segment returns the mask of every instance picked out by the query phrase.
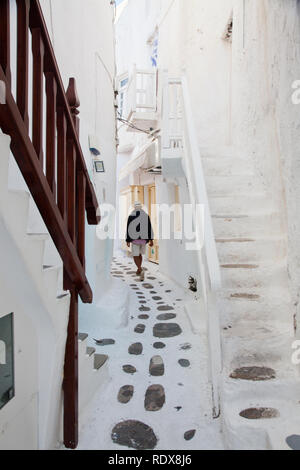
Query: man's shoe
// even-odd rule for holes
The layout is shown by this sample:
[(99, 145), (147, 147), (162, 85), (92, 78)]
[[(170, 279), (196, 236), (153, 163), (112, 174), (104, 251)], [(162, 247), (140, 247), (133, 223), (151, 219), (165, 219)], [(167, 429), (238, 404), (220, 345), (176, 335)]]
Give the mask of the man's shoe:
[(141, 273), (140, 272), (140, 277), (141, 281), (144, 281), (145, 279), (145, 272), (143, 269)]

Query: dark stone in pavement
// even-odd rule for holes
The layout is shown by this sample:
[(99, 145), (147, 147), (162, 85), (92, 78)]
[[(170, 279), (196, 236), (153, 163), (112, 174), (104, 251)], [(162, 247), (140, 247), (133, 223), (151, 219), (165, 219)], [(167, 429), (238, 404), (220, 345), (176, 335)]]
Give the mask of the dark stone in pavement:
[(158, 301), (162, 300), (162, 298), (158, 296), (154, 296), (153, 299), (153, 300)]
[(160, 385), (153, 385), (148, 388), (146, 392), (144, 405), (146, 410), (149, 411), (153, 412), (158, 411), (162, 408), (165, 403), (165, 393), (164, 388)]
[(141, 315), (139, 315), (138, 318), (142, 320), (148, 320), (150, 318), (149, 315), (143, 314)]
[(188, 350), (192, 349), (192, 345), (188, 343), (186, 343), (180, 346), (181, 351), (182, 350)]
[(119, 445), (131, 448), (138, 450), (152, 450), (156, 447), (157, 443), (157, 438), (154, 433), (151, 427), (141, 422), (133, 420), (127, 420), (129, 421), (124, 421), (116, 425), (113, 430), (111, 436), (114, 443)]
[(165, 369), (164, 367), (164, 363), (161, 357), (159, 356), (155, 356), (150, 360), (149, 371), (151, 376), (156, 376), (154, 377), (163, 376), (164, 374)]
[(300, 450), (300, 435), (290, 435), (292, 436), (287, 437), (286, 442), (291, 449), (294, 450)]
[(279, 417), (279, 413), (278, 410), (271, 408), (248, 408), (250, 409), (243, 410), (240, 414), (241, 417), (252, 420), (261, 419), (270, 419), (274, 418)]
[(184, 435), (184, 439), (187, 441), (189, 441), (193, 439), (196, 433), (196, 430), (189, 430), (191, 431), (187, 431)]
[(144, 312), (149, 312), (151, 309), (149, 307), (145, 307), (143, 306), (139, 308), (139, 311)]
[(157, 317), (158, 320), (162, 321), (166, 321), (171, 320), (175, 318), (176, 318), (177, 315), (176, 314), (172, 314), (168, 313), (166, 314), (162, 314), (158, 316)]
[(131, 345), (128, 350), (129, 354), (134, 355), (141, 355), (143, 351), (143, 345), (140, 343), (135, 343)]
[(273, 369), (265, 367), (259, 367), (254, 366), (250, 367), (243, 367), (235, 370), (230, 376), (230, 378), (237, 379), (255, 381), (264, 381), (274, 379), (276, 378), (276, 373)]
[(153, 345), (154, 348), (157, 349), (163, 349), (167, 346), (163, 343), (161, 342), (155, 342)]
[(135, 374), (137, 372), (136, 368), (130, 365), (124, 365), (123, 367), (123, 371), (126, 373), (131, 374)]
[(158, 310), (161, 311), (173, 311), (174, 309), (173, 307), (164, 305), (165, 306), (162, 306), (158, 307)]
[(153, 289), (154, 286), (150, 284), (146, 283), (144, 283), (143, 286), (145, 289)]
[(185, 359), (181, 359), (177, 362), (181, 365), (179, 366), (186, 368), (190, 366), (190, 361)]
[(153, 329), (153, 333), (154, 337), (161, 338), (169, 338), (174, 337), (179, 335), (183, 332), (182, 331), (179, 325), (174, 323), (160, 323), (155, 325)]
[(115, 344), (115, 340), (111, 339), (104, 339), (98, 340), (94, 339), (94, 340), (98, 346), (106, 346), (113, 345)]
[(143, 334), (145, 330), (146, 326), (142, 324), (138, 324), (135, 328), (134, 332), (141, 334)]
[(118, 401), (123, 404), (127, 404), (131, 399), (133, 397), (134, 391), (134, 387), (130, 385), (126, 385), (121, 388), (118, 394)]

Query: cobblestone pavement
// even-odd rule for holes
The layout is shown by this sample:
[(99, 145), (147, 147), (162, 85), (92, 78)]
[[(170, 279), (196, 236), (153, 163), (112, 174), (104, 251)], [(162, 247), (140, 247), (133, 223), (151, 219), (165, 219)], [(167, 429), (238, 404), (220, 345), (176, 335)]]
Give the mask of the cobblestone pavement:
[(90, 345), (96, 347), (98, 352), (108, 355), (109, 378), (98, 391), (82, 417), (79, 449), (104, 449), (125, 450), (129, 448), (138, 449), (162, 449), (166, 450), (187, 449), (222, 449), (222, 441), (219, 420), (213, 420), (211, 413), (210, 388), (207, 382), (207, 369), (205, 353), (204, 339), (198, 335), (194, 334), (184, 308), (185, 303), (191, 295), (160, 274), (156, 265), (146, 263), (146, 275), (144, 283), (137, 277), (134, 263), (130, 258), (120, 255), (113, 260), (111, 273), (113, 277), (126, 284), (130, 291), (129, 314), (127, 327), (111, 329), (106, 328), (99, 331), (85, 331), (98, 341)]

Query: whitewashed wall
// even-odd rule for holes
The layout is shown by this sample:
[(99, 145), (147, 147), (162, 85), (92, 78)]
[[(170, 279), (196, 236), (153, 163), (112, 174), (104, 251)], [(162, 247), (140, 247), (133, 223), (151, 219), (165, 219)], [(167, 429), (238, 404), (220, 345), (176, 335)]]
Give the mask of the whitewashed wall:
[[(274, 209), (282, 213), (282, 232), (287, 235), (288, 267), (299, 336), (300, 316), (299, 308), (300, 280), (300, 215), (299, 211), (300, 195), (299, 183), (300, 165), (299, 106), (292, 103), (293, 82), (300, 79), (300, 9), (298, 0), (246, 0), (243, 9), (243, 2), (236, 1), (236, 17), (239, 27), (236, 32), (237, 38), (234, 49), (234, 82), (233, 113), (235, 117), (233, 129), (237, 145), (241, 146), (251, 154), (256, 168), (257, 174), (262, 180), (274, 205)], [(245, 27), (242, 21), (243, 16)]]

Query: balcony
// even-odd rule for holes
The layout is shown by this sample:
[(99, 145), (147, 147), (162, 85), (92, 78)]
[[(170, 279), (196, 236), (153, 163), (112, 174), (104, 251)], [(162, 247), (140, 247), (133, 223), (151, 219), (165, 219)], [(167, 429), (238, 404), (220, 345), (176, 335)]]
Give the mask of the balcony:
[(127, 94), (127, 107), (126, 118), (129, 123), (127, 129), (128, 132), (150, 132), (156, 129), (158, 120), (157, 109), (157, 74), (156, 70), (139, 70), (134, 67), (133, 72), (128, 83)]

